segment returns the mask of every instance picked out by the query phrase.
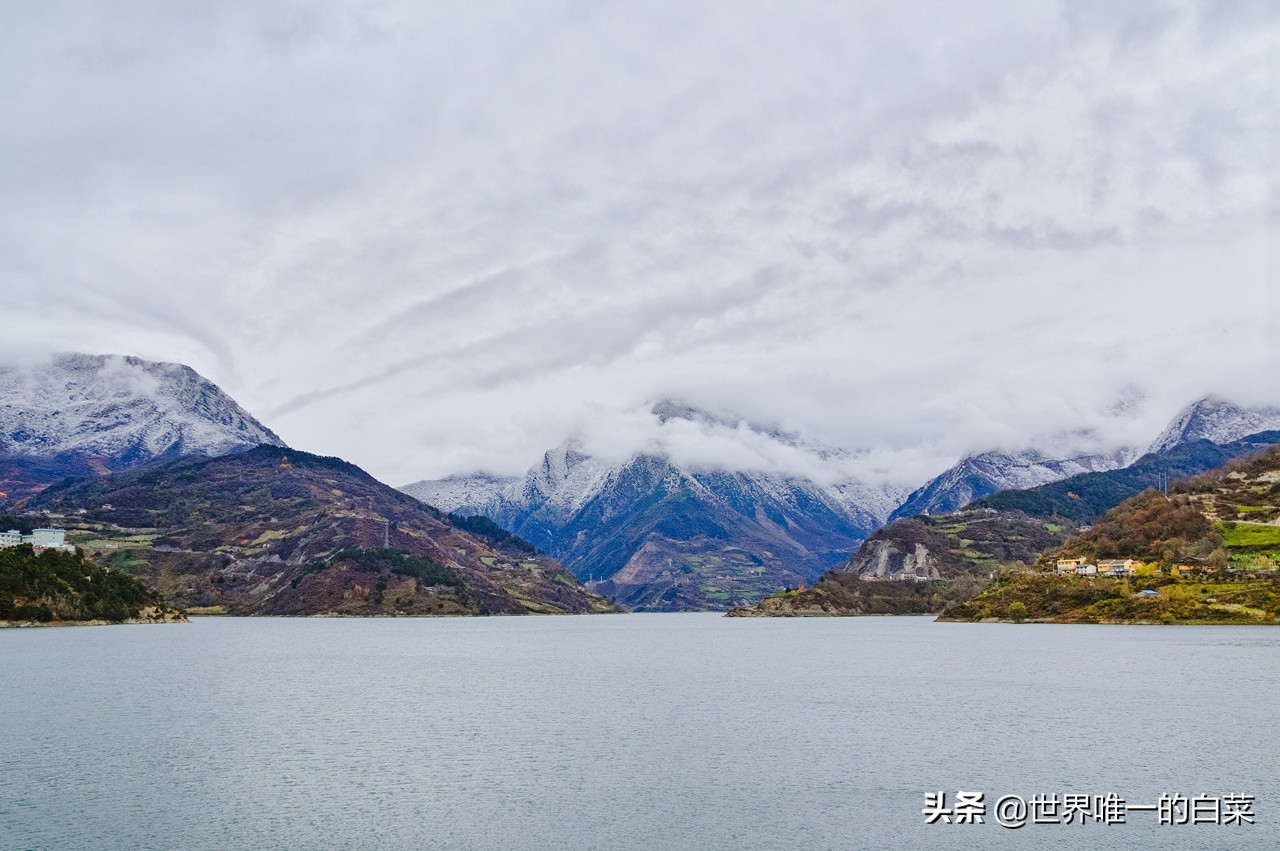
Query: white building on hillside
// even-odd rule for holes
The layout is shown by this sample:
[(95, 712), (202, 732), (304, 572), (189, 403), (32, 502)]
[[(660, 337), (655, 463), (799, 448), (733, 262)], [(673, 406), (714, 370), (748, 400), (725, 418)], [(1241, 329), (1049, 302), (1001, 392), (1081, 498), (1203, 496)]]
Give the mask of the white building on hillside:
[(23, 535), (17, 530), (10, 530), (6, 532), (0, 532), (0, 547), (11, 547), (23, 544), (31, 544), (36, 550), (55, 549), (70, 552), (75, 552), (75, 546), (65, 542), (65, 530), (58, 528), (38, 528), (33, 530), (32, 535)]
[(65, 530), (56, 528), (37, 528), (33, 530), (30, 542), (34, 546), (44, 548), (60, 548), (65, 546)]

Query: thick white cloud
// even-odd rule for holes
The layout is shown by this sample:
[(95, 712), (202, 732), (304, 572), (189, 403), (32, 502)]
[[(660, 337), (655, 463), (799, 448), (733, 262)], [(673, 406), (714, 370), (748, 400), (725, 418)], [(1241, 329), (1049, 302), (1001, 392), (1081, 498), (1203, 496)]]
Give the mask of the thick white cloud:
[[(1182, 403), (1211, 390), (1247, 401), (1279, 402), (1274, 60), (1280, 29), (1273, 3), (985, 4), (980, 11), (945, 2), (311, 4), (260, 1), (205, 4), (8, 3), (0, 15), (0, 272), (7, 347), (112, 351), (186, 362), (217, 381), (293, 445), (347, 457), (394, 483), (473, 468), (519, 471), (567, 434), (672, 396), (869, 450), (889, 476), (924, 478), (961, 454), (1089, 428), (1101, 444), (1144, 443)], [(717, 458), (750, 458), (752, 446), (726, 447), (722, 435), (705, 449)], [(1130, 418), (1107, 413), (1119, 398), (1135, 400)]]

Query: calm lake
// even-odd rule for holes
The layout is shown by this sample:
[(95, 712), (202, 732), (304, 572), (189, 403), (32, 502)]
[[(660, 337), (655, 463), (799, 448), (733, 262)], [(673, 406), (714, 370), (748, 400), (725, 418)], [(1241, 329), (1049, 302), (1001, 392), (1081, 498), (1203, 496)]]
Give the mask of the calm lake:
[[(406, 848), (511, 849), (1280, 848), (1280, 743), (1273, 724), (1280, 692), (1280, 630), (1257, 627), (1142, 627), (934, 624), (929, 618), (733, 619), (701, 614), (454, 619), (200, 619), (189, 625), (0, 630), (0, 848)], [(1256, 824), (1158, 826), (1156, 812), (1128, 812), (1126, 824), (1038, 824), (1011, 831), (996, 824), (991, 808), (1002, 795), (1117, 794), (1131, 804), (1154, 805), (1162, 793), (1255, 795)], [(925, 792), (983, 791), (988, 807), (985, 824), (924, 824)]]

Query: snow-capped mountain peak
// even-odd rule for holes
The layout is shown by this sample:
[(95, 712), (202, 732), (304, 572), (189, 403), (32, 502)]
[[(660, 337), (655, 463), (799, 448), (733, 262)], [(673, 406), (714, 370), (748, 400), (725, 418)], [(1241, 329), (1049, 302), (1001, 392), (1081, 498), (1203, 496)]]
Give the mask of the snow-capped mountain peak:
[(545, 453), (541, 464), (530, 470), (524, 480), (523, 492), (519, 497), (527, 502), (541, 504), (545, 511), (558, 517), (570, 515), (578, 509), (602, 487), (610, 471), (610, 466), (583, 451), (578, 438), (572, 437)]
[(1220, 398), (1211, 396), (1196, 401), (1182, 410), (1148, 448), (1148, 452), (1163, 452), (1179, 444), (1202, 439), (1221, 444), (1228, 443), (1262, 431), (1280, 429), (1280, 407), (1268, 407), (1246, 408)]
[(800, 435), (664, 400), (644, 409), (632, 422), (652, 416), (643, 449), (616, 456), (591, 454), (588, 441), (574, 436), (548, 452), (519, 479), (481, 475), (417, 482), (401, 490), (444, 511), (486, 514), (501, 525), (562, 559), (577, 575), (615, 583), (604, 590), (641, 608), (724, 607), (802, 580), (811, 581), (843, 558), (880, 525), (905, 494), (899, 489), (862, 482), (830, 462), (856, 455), (803, 440)]
[(220, 455), (262, 444), (285, 445), (278, 437), (211, 382), (187, 366), (112, 355), (61, 354), (44, 363), (0, 367), (0, 454), (30, 458), (79, 457), (97, 459), (113, 470), (156, 458), (193, 454)]

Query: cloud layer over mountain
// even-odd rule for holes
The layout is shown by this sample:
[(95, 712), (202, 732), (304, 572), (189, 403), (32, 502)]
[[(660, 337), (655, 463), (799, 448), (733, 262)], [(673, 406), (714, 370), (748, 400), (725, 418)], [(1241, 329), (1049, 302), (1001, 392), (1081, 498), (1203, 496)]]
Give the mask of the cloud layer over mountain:
[[(794, 429), (832, 443), (869, 448), (886, 475), (917, 483), (965, 454), (1074, 431), (1101, 445), (1144, 445), (1184, 403), (1212, 391), (1247, 404), (1266, 403), (1280, 362), (1276, 240), (1274, 55), (1280, 36), (1274, 3), (986, 4), (980, 12), (943, 2), (477, 3), (318, 3), (15, 3), (0, 9), (0, 186), (0, 293), (5, 297), (5, 348), (117, 352), (188, 363), (221, 385), (293, 446), (345, 456), (393, 483), (478, 468), (517, 473), (574, 430), (600, 443), (650, 440), (635, 413), (655, 399), (676, 398)], [(681, 437), (681, 457), (742, 457), (715, 429)]]

